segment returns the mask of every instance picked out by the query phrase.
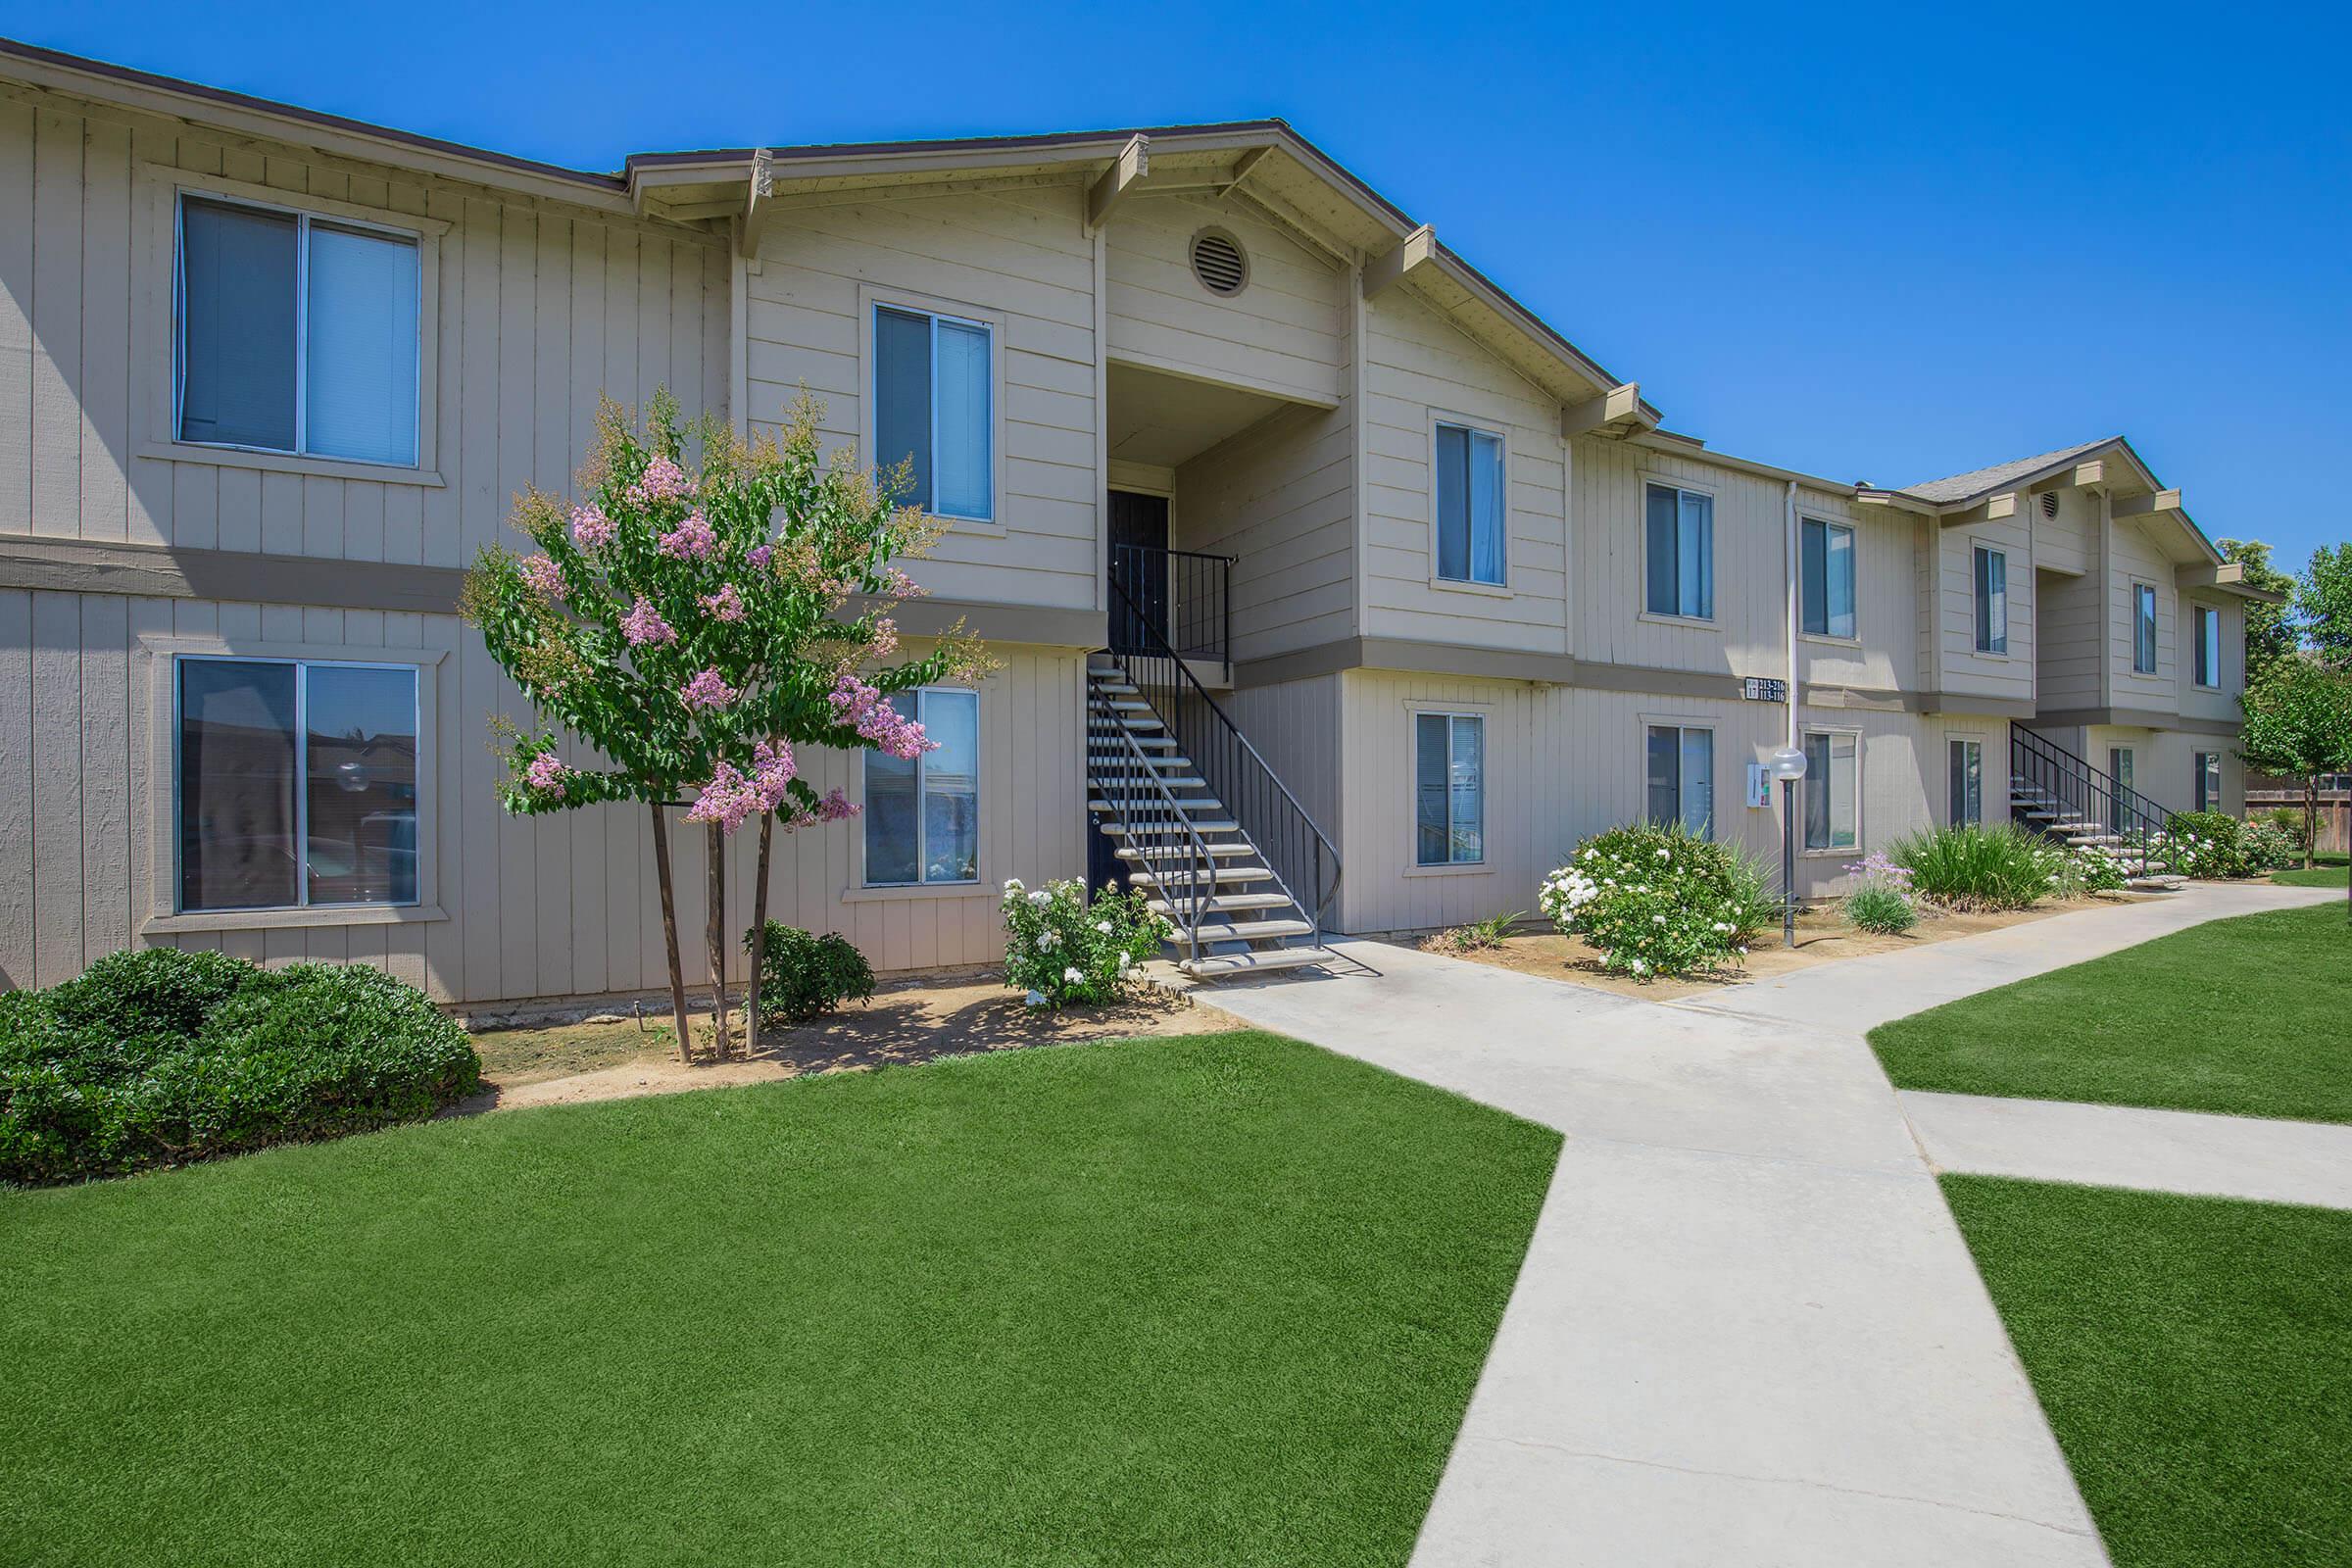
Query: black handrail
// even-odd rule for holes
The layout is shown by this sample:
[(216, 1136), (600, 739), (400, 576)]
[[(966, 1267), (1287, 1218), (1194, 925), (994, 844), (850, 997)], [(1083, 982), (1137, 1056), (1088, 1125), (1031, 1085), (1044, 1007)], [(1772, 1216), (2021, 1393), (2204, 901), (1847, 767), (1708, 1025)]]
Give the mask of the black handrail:
[(1114, 572), (1110, 579), (1113, 622), (1125, 610), (1141, 649), (1109, 650), (1128, 680), (1166, 726), (1200, 775), (1246, 833), (1282, 890), (1309, 920), (1317, 945), (1342, 877), (1342, 864), (1334, 844), (1152, 622), (1139, 612)]
[[(2073, 753), (2022, 725), (2011, 724), (2011, 772), (2013, 781), (2020, 781), (2050, 803), (2060, 819), (2098, 825), (2132, 848), (2142, 875), (2153, 870), (2152, 850), (2166, 838), (2172, 810), (2110, 776)], [(2013, 799), (2013, 814), (2028, 814), (2029, 805)]]
[(1224, 662), (1231, 658), (1231, 571), (1235, 557), (1148, 546), (1116, 545), (1110, 551), (1110, 578), (1123, 589), (1125, 606), (1113, 605), (1111, 639), (1115, 651), (1145, 652), (1150, 648), (1143, 631), (1148, 628), (1188, 658)]
[[(1187, 871), (1184, 918), (1176, 921), (1188, 962), (1200, 957), (1198, 932), (1215, 888), (1213, 859), (1200, 834), (1107, 696), (1089, 683), (1090, 719), (1087, 752), (1087, 772), (1124, 832), (1124, 847), (1137, 852), (1133, 864), (1148, 873), (1173, 918), (1179, 911), (1178, 884), (1167, 868), (1174, 858), (1152, 851), (1174, 851), (1185, 858)], [(1099, 748), (1115, 754), (1107, 759), (1100, 755)]]

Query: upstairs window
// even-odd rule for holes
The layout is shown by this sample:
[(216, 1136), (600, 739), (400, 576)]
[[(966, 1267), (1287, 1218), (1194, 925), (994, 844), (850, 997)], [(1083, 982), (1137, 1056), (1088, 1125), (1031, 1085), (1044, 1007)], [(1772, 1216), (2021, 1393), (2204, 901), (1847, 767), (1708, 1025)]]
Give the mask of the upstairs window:
[(1446, 580), (1501, 586), (1505, 580), (1505, 468), (1503, 441), (1498, 434), (1442, 421), (1436, 426), (1438, 576)]
[(1803, 631), (1808, 634), (1847, 640), (1856, 637), (1854, 530), (1849, 526), (1807, 517), (1802, 522), (1802, 598)]
[(177, 664), (175, 763), (179, 910), (190, 912), (349, 905), (412, 905), (418, 902), (418, 705), (416, 667), (238, 659), (182, 657)]
[(1645, 490), (1645, 608), (1649, 613), (1698, 619), (1713, 619), (1713, 497), (1708, 494), (1652, 483)]
[(1713, 838), (1713, 733), (1707, 728), (1665, 725), (1646, 726), (1646, 819), (1661, 827), (1679, 823), (1692, 835), (1704, 839)]
[(2008, 647), (2005, 552), (1977, 546), (1974, 556), (1975, 647), (1978, 652), (2006, 656)]
[(2135, 582), (2132, 587), (2133, 620), (2133, 672), (2152, 675), (2157, 669), (2157, 594), (2153, 585)]
[(2201, 606), (2194, 608), (2195, 640), (2194, 645), (2193, 683), (2199, 687), (2218, 688), (2221, 683), (2221, 615), (2218, 608)]
[(884, 470), (910, 462), (912, 490), (897, 499), (937, 516), (977, 521), (994, 520), (993, 328), (986, 322), (879, 305), (874, 317), (874, 462)]
[(302, 213), (183, 195), (178, 204), (175, 269), (174, 434), (179, 441), (401, 466), (416, 466), (419, 399), (420, 249), (416, 236), (320, 219)]

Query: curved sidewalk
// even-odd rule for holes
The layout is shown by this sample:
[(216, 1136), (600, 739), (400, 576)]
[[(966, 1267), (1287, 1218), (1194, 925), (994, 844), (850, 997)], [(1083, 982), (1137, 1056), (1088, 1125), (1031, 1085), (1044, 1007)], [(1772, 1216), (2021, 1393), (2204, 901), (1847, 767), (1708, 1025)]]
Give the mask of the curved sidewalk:
[(1911, 952), (1830, 964), (1688, 1004), (1655, 1004), (1374, 943), (1338, 944), (1373, 973), (1225, 984), (1214, 999), (1228, 1012), (1559, 1128), (1567, 1142), (1520, 1276), (1418, 1543), (1421, 1565), (2102, 1565), (2106, 1555), (1930, 1169), (1861, 1031), (1882, 1020), (2228, 914), (2314, 902), (2300, 890), (2194, 888), (2160, 903), (2089, 910)]

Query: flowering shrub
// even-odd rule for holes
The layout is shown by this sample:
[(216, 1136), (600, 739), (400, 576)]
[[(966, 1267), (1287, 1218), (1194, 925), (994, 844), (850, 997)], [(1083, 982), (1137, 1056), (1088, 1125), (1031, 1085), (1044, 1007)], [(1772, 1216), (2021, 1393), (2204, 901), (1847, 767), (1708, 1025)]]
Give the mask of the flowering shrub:
[(1637, 825), (1610, 830), (1583, 843), (1572, 859), (1545, 879), (1539, 893), (1543, 911), (1564, 935), (1579, 936), (1601, 953), (1604, 966), (1648, 982), (1660, 975), (1679, 976), (1722, 967), (1743, 956), (1757, 923), (1755, 904), (1744, 885), (1754, 871), (1729, 847), (1697, 840), (1679, 827)]
[(2212, 879), (2245, 877), (2266, 867), (2248, 855), (2244, 841), (2246, 826), (2235, 818), (2220, 812), (2175, 812), (2168, 818), (2161, 857), (2173, 872), (2193, 878)]
[(2069, 847), (2065, 852), (2058, 887), (2070, 897), (2124, 889), (2131, 877), (2120, 858), (2104, 848), (2093, 846)]
[(1910, 869), (1894, 862), (1883, 852), (1873, 852), (1862, 860), (1844, 867), (1860, 879), (1844, 900), (1845, 916), (1856, 928), (1878, 934), (1898, 935), (1915, 926), (1919, 915), (1913, 902)]
[(2282, 825), (2272, 816), (2246, 821), (2239, 844), (2251, 873), (2295, 864), (2301, 857), (2300, 822), (2295, 822), (2291, 827)]
[(1102, 890), (1090, 901), (1083, 883), (1073, 878), (1031, 890), (1016, 878), (1004, 882), (1003, 911), (1007, 937), (1005, 983), (1051, 1004), (1110, 1002), (1141, 977), (1141, 966), (1167, 937), (1168, 923), (1147, 908), (1144, 893)]

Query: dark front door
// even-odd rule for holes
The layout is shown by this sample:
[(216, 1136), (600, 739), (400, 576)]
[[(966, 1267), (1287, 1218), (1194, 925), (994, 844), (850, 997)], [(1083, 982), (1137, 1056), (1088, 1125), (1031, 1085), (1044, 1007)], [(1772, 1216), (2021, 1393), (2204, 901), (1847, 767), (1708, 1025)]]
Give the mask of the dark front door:
[(1146, 625), (1163, 638), (1167, 635), (1169, 588), (1168, 568), (1169, 506), (1167, 498), (1123, 491), (1109, 492), (1109, 568), (1113, 581), (1124, 594), (1111, 593), (1109, 630), (1113, 650), (1124, 652), (1147, 652)]

